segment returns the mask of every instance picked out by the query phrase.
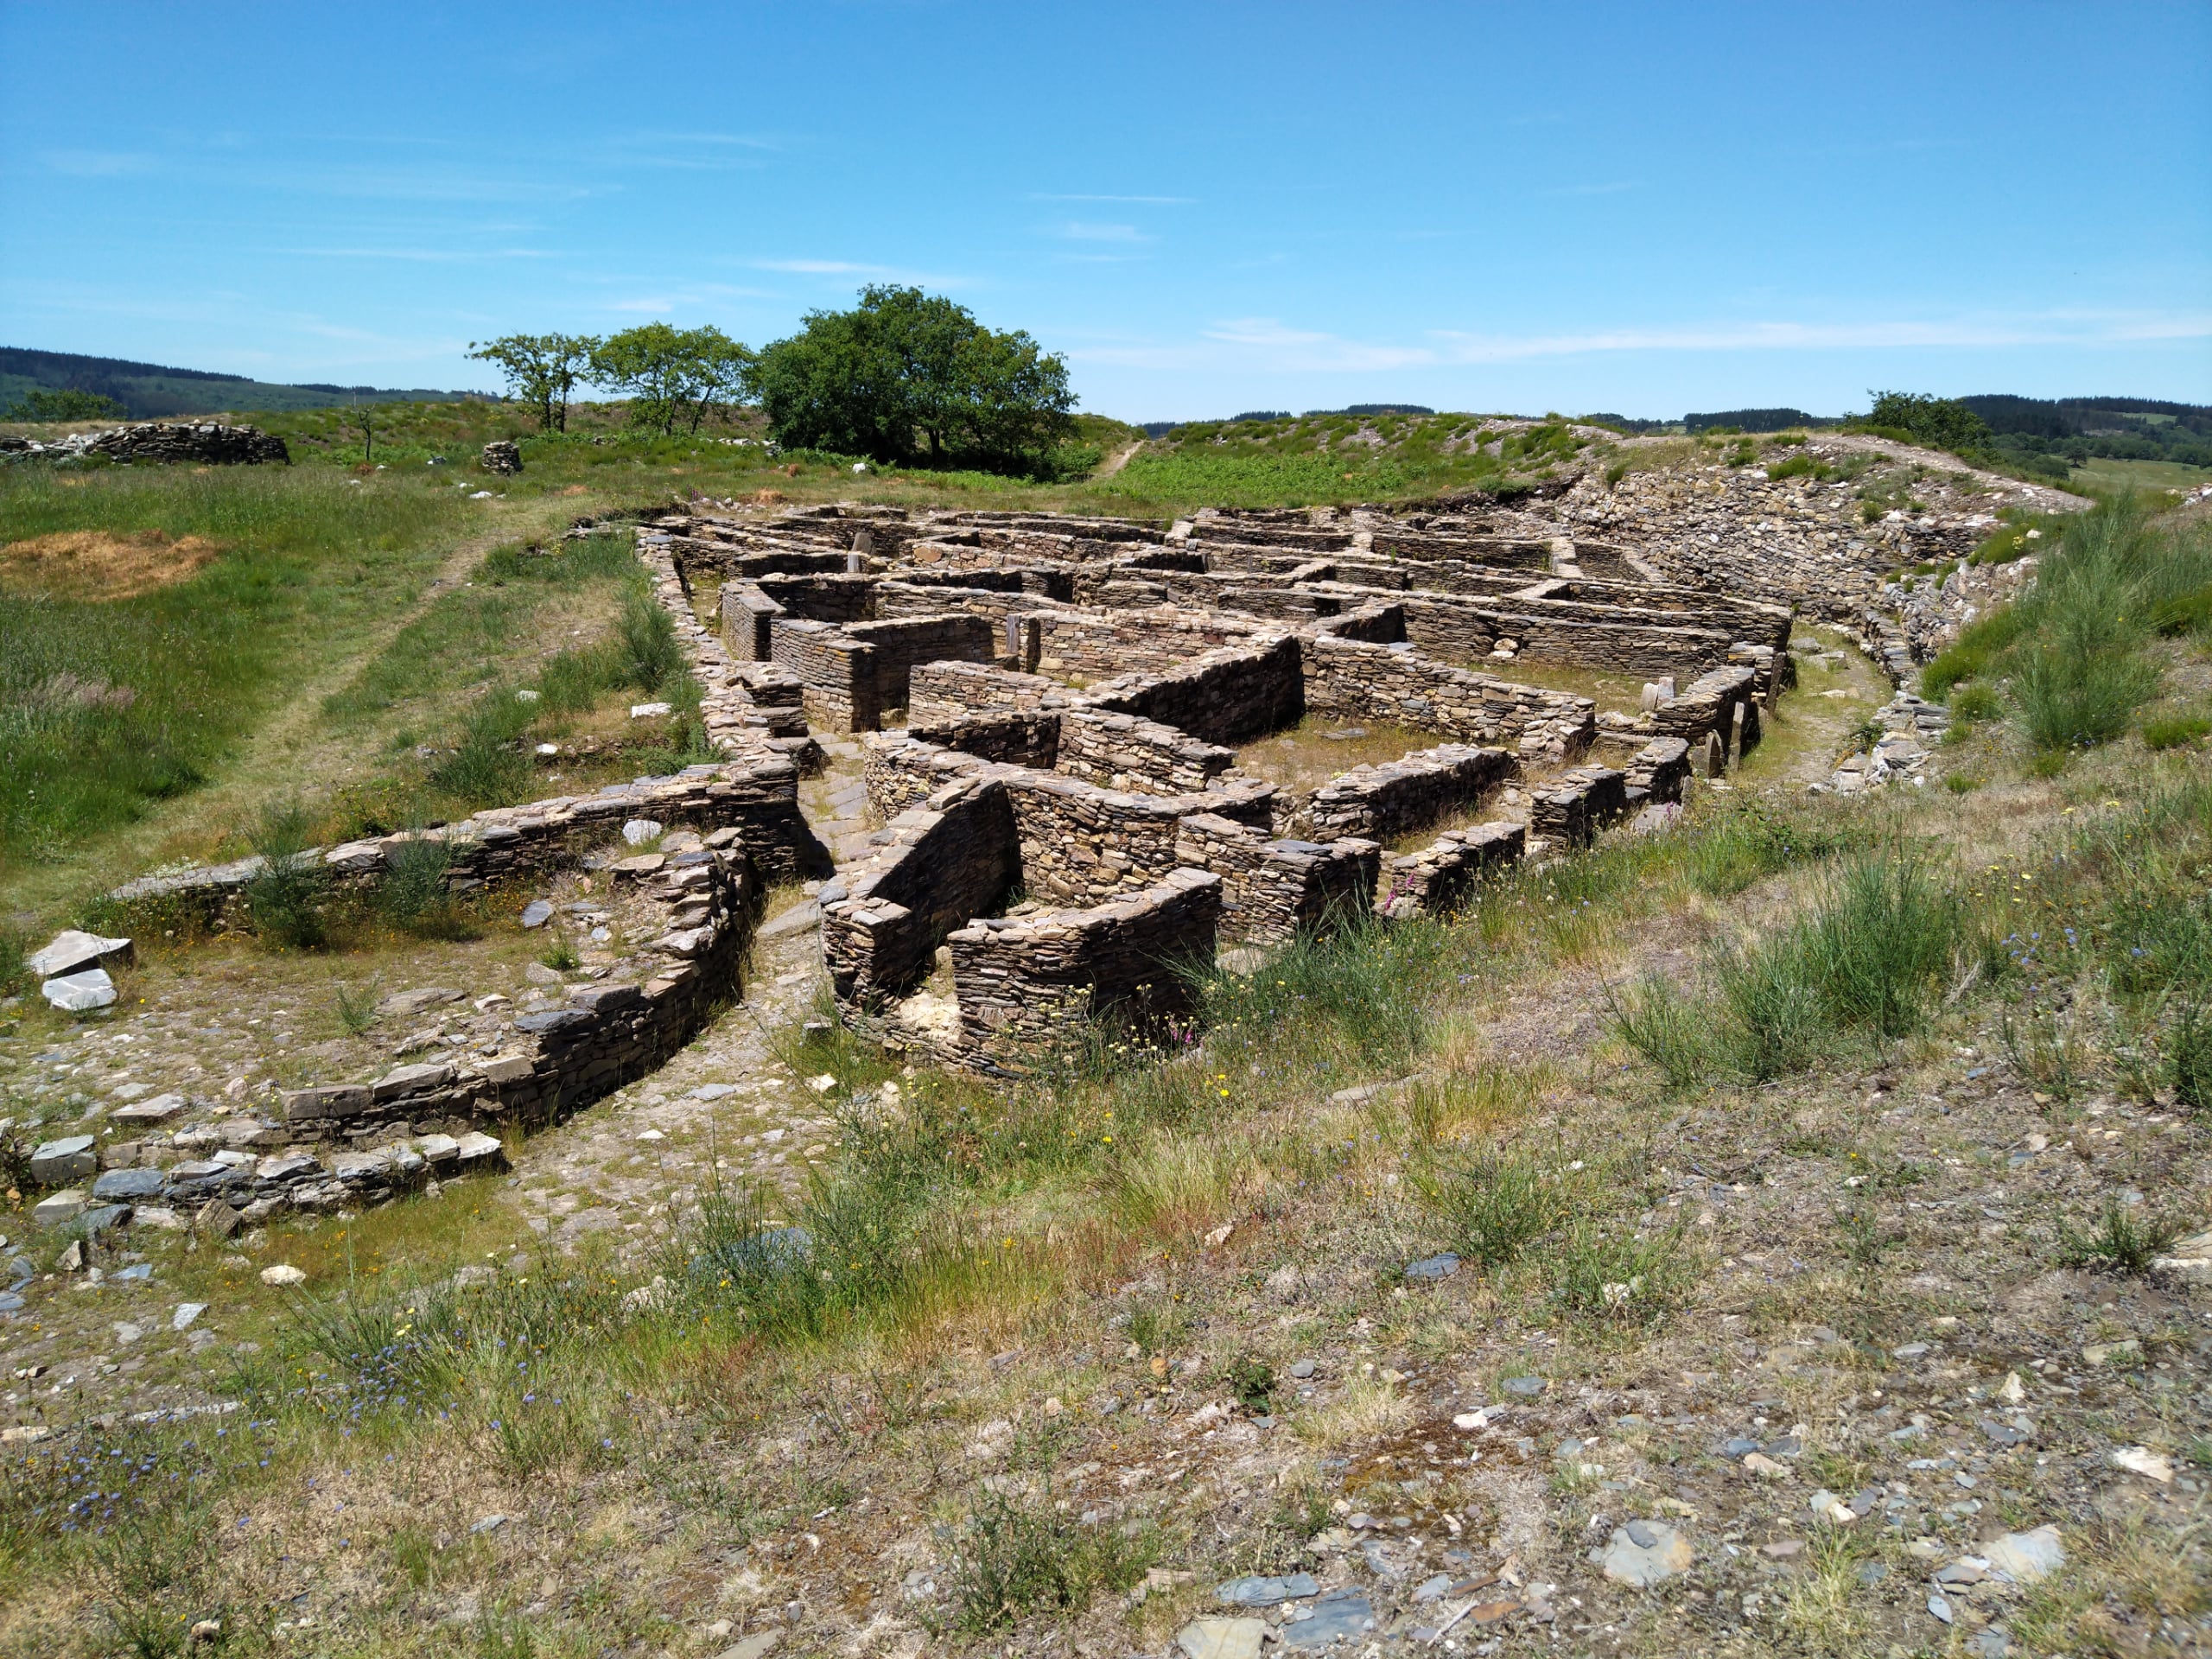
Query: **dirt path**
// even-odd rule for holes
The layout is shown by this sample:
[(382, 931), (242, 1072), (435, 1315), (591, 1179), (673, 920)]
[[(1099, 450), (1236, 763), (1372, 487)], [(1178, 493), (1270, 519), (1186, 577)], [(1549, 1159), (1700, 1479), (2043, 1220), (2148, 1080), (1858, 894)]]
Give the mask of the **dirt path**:
[(247, 734), (219, 779), (207, 786), (154, 807), (141, 822), (100, 839), (79, 858), (22, 872), (9, 895), (9, 910), (39, 916), (66, 904), (82, 887), (86, 865), (96, 863), (103, 876), (122, 882), (167, 860), (210, 855), (227, 828), (245, 819), (263, 800), (312, 779), (323, 786), (352, 769), (327, 751), (336, 747), (323, 723), (323, 701), (348, 683), (498, 545), (570, 516), (576, 504), (568, 499), (510, 508), (495, 524), (458, 542), (415, 600), (349, 638), (343, 655), (325, 655)]
[(1118, 473), (1144, 446), (1144, 439), (1128, 445), (1110, 456), (1091, 477), (1094, 480), (1109, 477)]

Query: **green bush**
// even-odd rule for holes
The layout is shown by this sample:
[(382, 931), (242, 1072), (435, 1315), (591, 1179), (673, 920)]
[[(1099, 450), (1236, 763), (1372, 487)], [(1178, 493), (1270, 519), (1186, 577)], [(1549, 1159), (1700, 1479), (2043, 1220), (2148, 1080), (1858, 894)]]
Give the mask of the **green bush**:
[(1955, 721), (1969, 723), (1995, 718), (2003, 712), (2002, 702), (1994, 688), (1984, 683), (1975, 682), (1963, 685), (1952, 697), (1948, 705)]
[(626, 682), (646, 692), (657, 691), (683, 667), (683, 656), (671, 617), (648, 594), (633, 593), (626, 597), (618, 625), (619, 664)]
[(263, 868), (243, 890), (247, 911), (257, 934), (273, 944), (302, 949), (318, 949), (328, 941), (328, 926), (324, 909), (328, 887), (320, 859), (309, 851), (311, 817), (296, 799), (265, 805), (251, 836), (252, 852), (263, 861)]
[(2137, 1215), (2116, 1198), (2107, 1199), (2097, 1224), (2085, 1233), (2062, 1218), (2057, 1228), (2058, 1260), (2068, 1267), (2100, 1268), (2132, 1274), (2141, 1274), (2187, 1230), (2187, 1223), (2177, 1217)]
[(1643, 977), (1613, 1001), (1611, 1013), (1615, 1032), (1660, 1071), (1669, 1089), (1684, 1090), (1699, 1082), (1710, 1069), (1713, 1055), (1713, 1036), (1705, 1007), (1662, 975), (1652, 974)]
[(1678, 1220), (1673, 1228), (1646, 1236), (1618, 1223), (1590, 1217), (1572, 1226), (1551, 1261), (1553, 1303), (1567, 1315), (1588, 1323), (1628, 1330), (1656, 1324), (1679, 1306), (1691, 1278), (1689, 1264), (1683, 1260), (1684, 1224)]
[(1738, 951), (1724, 951), (1714, 957), (1713, 969), (1722, 1005), (1717, 1034), (1731, 1069), (1754, 1082), (1768, 1081), (1808, 1066), (1821, 1051), (1827, 1037), (1827, 1023), (1817, 987), (1810, 980), (1801, 933), (1790, 932)]
[(1071, 1517), (1047, 1505), (1017, 1505), (1001, 1493), (988, 1492), (959, 1532), (944, 1540), (959, 1627), (976, 1637), (1013, 1624), (1033, 1611), (1080, 1611), (1100, 1592), (1123, 1589), (1141, 1578), (1157, 1552), (1149, 1537), (1130, 1538), (1118, 1526), (1083, 1527)]
[(2175, 1022), (2164, 1046), (2168, 1079), (2182, 1108), (2196, 1114), (2212, 1109), (2212, 1011), (2193, 1005), (2185, 1007)]
[[(1824, 481), (1834, 475), (1831, 468), (1809, 454), (1801, 453), (1769, 465), (1766, 470), (1770, 480), (1777, 480), (1800, 476), (1808, 476), (1818, 481)], [(1801, 436), (1794, 440), (1802, 444), (1805, 440)]]
[(1569, 1215), (1568, 1196), (1557, 1173), (1525, 1152), (1489, 1147), (1440, 1153), (1412, 1174), (1419, 1200), (1442, 1221), (1451, 1246), (1457, 1253), (1486, 1268), (1500, 1268), (1520, 1258), (1529, 1248), (1564, 1224)]
[(1901, 847), (1863, 857), (1847, 867), (1830, 885), (1818, 910), (1793, 934), (1802, 979), (1814, 989), (1832, 1024), (1867, 1028), (1881, 1038), (1896, 1038), (1918, 1028), (1930, 998), (1951, 964), (1966, 931), (1961, 900), (1924, 854)]
[(2212, 720), (2202, 716), (2163, 716), (2145, 721), (2142, 730), (2146, 746), (2153, 751), (2162, 751), (2187, 747), (2196, 742), (2212, 732)]

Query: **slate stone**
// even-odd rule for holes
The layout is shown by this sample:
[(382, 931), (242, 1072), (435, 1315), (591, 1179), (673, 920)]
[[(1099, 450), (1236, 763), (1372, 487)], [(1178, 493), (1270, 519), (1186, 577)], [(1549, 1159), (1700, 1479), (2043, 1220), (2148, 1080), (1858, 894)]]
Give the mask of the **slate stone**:
[(1440, 1281), (1457, 1274), (1460, 1265), (1460, 1259), (1455, 1253), (1445, 1252), (1411, 1263), (1404, 1269), (1404, 1278), (1414, 1281)]
[(2047, 1524), (2025, 1532), (2005, 1535), (1983, 1546), (1984, 1557), (1989, 1563), (1991, 1571), (2021, 1585), (2035, 1583), (2065, 1563), (2067, 1554), (2058, 1528)]
[(531, 1034), (543, 1034), (558, 1031), (589, 1022), (593, 1016), (579, 1008), (560, 1008), (518, 1016), (515, 1022), (517, 1029)]
[(95, 1180), (92, 1192), (93, 1198), (107, 1200), (132, 1200), (156, 1197), (163, 1188), (165, 1178), (162, 1172), (156, 1168), (122, 1168), (105, 1172)]
[(1314, 1376), (1317, 1369), (1317, 1363), (1310, 1358), (1302, 1358), (1293, 1363), (1287, 1369), (1287, 1375), (1295, 1380), (1308, 1380)]
[(61, 931), (44, 947), (26, 959), (23, 966), (31, 976), (48, 979), (68, 976), (111, 958), (127, 963), (134, 958), (133, 943), (129, 938), (111, 938), (76, 930)]
[(77, 1224), (88, 1237), (118, 1227), (129, 1221), (132, 1208), (128, 1205), (109, 1205), (86, 1210), (77, 1219)]
[(1733, 1459), (1739, 1459), (1763, 1450), (1760, 1442), (1736, 1436), (1726, 1441), (1721, 1448), (1722, 1454)]
[(1309, 1615), (1282, 1626), (1279, 1634), (1281, 1645), (1287, 1649), (1304, 1649), (1323, 1647), (1340, 1639), (1359, 1637), (1371, 1629), (1376, 1621), (1372, 1605), (1364, 1594), (1356, 1590), (1344, 1589), (1331, 1592), (1314, 1601)]
[(1257, 1659), (1268, 1627), (1265, 1621), (1255, 1618), (1211, 1618), (1194, 1619), (1177, 1635), (1177, 1644), (1188, 1659)]
[(1532, 1376), (1520, 1376), (1504, 1379), (1500, 1385), (1504, 1393), (1516, 1397), (1533, 1398), (1541, 1394), (1548, 1385), (1546, 1379)]
[(520, 915), (520, 925), (526, 930), (533, 930), (543, 925), (552, 918), (554, 912), (552, 905), (545, 899), (536, 899), (526, 905)]
[(41, 1185), (61, 1187), (74, 1180), (96, 1174), (99, 1165), (94, 1136), (87, 1135), (56, 1138), (36, 1146), (29, 1164), (31, 1180)]
[(1309, 1574), (1303, 1572), (1281, 1577), (1243, 1577), (1230, 1580), (1217, 1587), (1217, 1599), (1227, 1605), (1250, 1607), (1270, 1606), (1287, 1600), (1313, 1597), (1319, 1593), (1319, 1583)]

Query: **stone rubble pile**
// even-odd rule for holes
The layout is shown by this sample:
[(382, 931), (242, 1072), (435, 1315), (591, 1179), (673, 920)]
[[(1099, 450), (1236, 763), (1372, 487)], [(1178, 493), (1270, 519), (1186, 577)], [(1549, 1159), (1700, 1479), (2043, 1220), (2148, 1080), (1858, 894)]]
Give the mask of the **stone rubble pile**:
[(205, 423), (143, 423), (94, 432), (72, 434), (51, 442), (0, 435), (0, 455), (71, 461), (90, 455), (102, 455), (119, 464), (176, 462), (222, 465), (238, 464), (290, 463), (284, 441), (252, 426)]

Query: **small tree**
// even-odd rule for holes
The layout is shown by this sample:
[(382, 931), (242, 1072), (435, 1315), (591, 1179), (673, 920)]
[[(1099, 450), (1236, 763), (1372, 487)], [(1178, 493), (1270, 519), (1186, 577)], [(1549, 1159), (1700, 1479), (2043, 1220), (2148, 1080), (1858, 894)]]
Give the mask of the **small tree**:
[(1984, 445), (1990, 437), (1989, 429), (1979, 415), (1961, 403), (1929, 395), (1898, 391), (1869, 392), (1874, 404), (1866, 419), (1869, 425), (1904, 431), (1916, 442), (1929, 447), (1954, 451)]
[(577, 381), (585, 377), (602, 341), (595, 336), (555, 334), (512, 334), (483, 344), (471, 342), (470, 358), (492, 362), (500, 369), (511, 395), (537, 409), (542, 431), (564, 431), (569, 399)]
[(123, 404), (111, 397), (75, 388), (60, 389), (37, 388), (24, 393), (14, 404), (0, 413), (0, 418), (25, 422), (62, 422), (120, 418), (127, 413)]
[(592, 354), (593, 379), (628, 397), (632, 421), (669, 435), (681, 420), (696, 432), (709, 408), (741, 401), (750, 385), (755, 353), (710, 326), (694, 330), (681, 330), (657, 321), (608, 336)]

